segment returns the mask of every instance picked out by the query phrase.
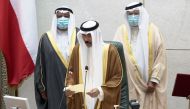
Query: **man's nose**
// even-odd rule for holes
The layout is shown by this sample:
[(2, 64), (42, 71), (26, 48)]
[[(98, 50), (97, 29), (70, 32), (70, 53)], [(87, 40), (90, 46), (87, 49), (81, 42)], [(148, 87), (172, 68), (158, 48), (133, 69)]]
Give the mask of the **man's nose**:
[(84, 41), (88, 41), (88, 37), (83, 38), (86, 40)]
[(134, 12), (132, 15), (132, 18), (134, 18), (135, 14), (134, 16)]

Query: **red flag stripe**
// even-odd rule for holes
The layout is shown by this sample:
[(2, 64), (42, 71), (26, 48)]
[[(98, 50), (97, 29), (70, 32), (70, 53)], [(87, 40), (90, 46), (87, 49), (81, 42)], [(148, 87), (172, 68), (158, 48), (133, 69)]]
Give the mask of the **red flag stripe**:
[[(22, 38), (21, 34), (17, 17), (9, 0), (1, 0), (8, 5), (5, 7), (3, 12), (5, 16), (1, 20), (4, 26), (5, 25), (6, 25), (4, 29), (2, 26), (0, 31), (4, 33), (1, 35), (0, 36), (0, 41), (1, 45), (0, 46), (5, 56), (6, 62), (7, 62), (8, 72), (8, 83), (11, 85), (18, 85), (21, 80), (22, 82), (22, 80), (33, 72), (34, 66), (32, 59), (26, 47)], [(0, 3), (0, 4), (4, 5), (1, 3)], [(5, 13), (8, 12), (7, 14)]]

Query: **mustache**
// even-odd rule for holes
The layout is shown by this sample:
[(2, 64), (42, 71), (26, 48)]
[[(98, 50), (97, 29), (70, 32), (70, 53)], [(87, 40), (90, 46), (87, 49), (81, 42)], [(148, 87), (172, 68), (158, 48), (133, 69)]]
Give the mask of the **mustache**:
[(84, 42), (87, 44), (93, 44), (91, 42), (87, 41)]

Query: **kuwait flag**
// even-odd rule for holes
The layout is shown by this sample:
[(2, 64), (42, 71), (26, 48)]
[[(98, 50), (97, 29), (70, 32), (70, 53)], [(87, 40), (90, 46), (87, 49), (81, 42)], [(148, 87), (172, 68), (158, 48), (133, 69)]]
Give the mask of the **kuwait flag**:
[(38, 40), (37, 30), (36, 13), (35, 0), (0, 0), (0, 49), (3, 53), (4, 54), (7, 65), (8, 75), (8, 83), (13, 86), (17, 86), (22, 80), (30, 75), (34, 70), (34, 64), (37, 52)]

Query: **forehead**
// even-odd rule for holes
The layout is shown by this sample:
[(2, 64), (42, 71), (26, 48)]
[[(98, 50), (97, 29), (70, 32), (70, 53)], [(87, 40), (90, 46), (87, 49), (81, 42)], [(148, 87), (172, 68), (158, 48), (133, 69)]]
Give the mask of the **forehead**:
[(139, 8), (133, 8), (135, 9), (131, 9), (125, 12), (128, 14), (139, 14), (140, 12)]
[(91, 33), (85, 33), (87, 34), (83, 33), (82, 36), (85, 36), (90, 37), (91, 35)]
[(58, 10), (57, 12), (56, 10), (56, 15), (57, 17), (61, 16), (65, 16), (66, 17), (70, 15), (71, 14), (67, 11), (62, 10)]

